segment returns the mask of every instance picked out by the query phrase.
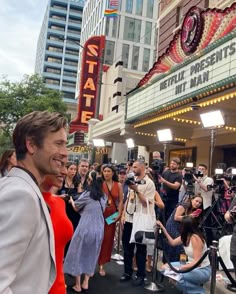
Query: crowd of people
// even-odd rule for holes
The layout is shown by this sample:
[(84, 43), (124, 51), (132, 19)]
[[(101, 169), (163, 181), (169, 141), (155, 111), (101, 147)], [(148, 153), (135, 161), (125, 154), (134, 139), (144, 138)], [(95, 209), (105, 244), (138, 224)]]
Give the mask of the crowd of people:
[[(189, 269), (196, 264), (207, 249), (208, 242), (212, 242), (210, 232), (206, 239), (199, 227), (200, 221), (212, 205), (212, 192), (206, 187), (214, 182), (207, 174), (207, 165), (199, 164), (198, 169), (202, 174), (201, 178), (194, 175), (194, 194), (189, 196), (183, 174), (179, 169), (181, 160), (172, 157), (169, 164), (162, 173), (157, 175), (145, 162), (142, 158), (118, 168), (111, 164), (91, 164), (83, 157), (79, 163), (68, 162), (66, 120), (61, 114), (35, 111), (19, 120), (13, 132), (13, 143), (15, 148), (4, 152), (0, 161), (0, 191), (0, 219), (2, 220), (0, 228), (0, 293), (66, 294), (66, 285), (64, 275), (68, 274), (74, 277), (72, 289), (76, 294), (89, 289), (89, 281), (97, 269), (102, 279), (107, 275), (106, 264), (111, 260), (116, 228), (122, 228), (122, 243), (124, 258), (124, 272), (120, 279), (122, 283), (132, 280), (134, 286), (143, 286), (147, 272), (152, 271), (152, 258), (154, 245), (138, 242), (130, 242), (132, 231), (134, 227), (134, 213), (147, 213), (159, 219), (156, 223), (162, 230), (167, 239), (163, 248), (170, 261), (176, 266), (181, 254), (186, 253), (188, 262), (180, 269)], [(182, 274), (176, 286), (185, 293), (205, 293), (202, 284), (209, 280), (211, 271), (209, 260), (205, 259), (198, 267), (187, 273)], [(228, 222), (235, 222), (231, 211), (235, 204), (235, 198), (227, 210), (225, 217)], [(232, 239), (231, 258), (236, 269), (235, 232)], [(129, 177), (133, 173), (133, 180)]]

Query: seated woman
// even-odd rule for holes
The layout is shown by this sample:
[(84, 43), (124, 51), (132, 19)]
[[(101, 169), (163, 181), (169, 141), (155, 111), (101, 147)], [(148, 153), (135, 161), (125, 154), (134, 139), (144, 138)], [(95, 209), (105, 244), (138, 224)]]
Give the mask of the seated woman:
[[(80, 292), (83, 290), (87, 290), (89, 286), (89, 280), (91, 276), (93, 276), (103, 240), (104, 232), (104, 219), (103, 214), (107, 200), (102, 189), (102, 177), (97, 178), (96, 171), (89, 172), (87, 191), (86, 189), (75, 202), (74, 202), (71, 196), (70, 202), (75, 210), (81, 214), (81, 218), (70, 244), (64, 263), (64, 272), (76, 276), (76, 283), (72, 288), (74, 292)], [(81, 275), (84, 274), (84, 279), (81, 285)]]
[[(190, 216), (184, 216), (181, 223), (181, 235), (175, 239), (170, 236), (165, 228), (161, 222), (157, 220), (157, 224), (160, 226), (168, 240), (168, 241), (171, 246), (175, 246), (183, 244), (185, 252), (188, 257), (188, 263), (184, 264), (179, 264), (177, 269), (182, 270), (186, 270), (192, 268), (200, 259), (207, 249), (206, 243), (203, 235), (201, 232), (195, 219)], [(180, 274), (180, 278), (177, 282), (176, 287), (184, 293), (199, 294), (205, 294), (205, 289), (201, 285), (209, 280), (211, 275), (211, 271), (210, 262), (207, 256), (200, 265), (196, 268), (188, 272)]]
[[(195, 214), (199, 211), (201, 213), (202, 209), (202, 205), (203, 201), (201, 194), (193, 196), (187, 202), (183, 202), (178, 205), (172, 213), (168, 220), (167, 219), (166, 228), (168, 232), (172, 238), (176, 238), (181, 235), (180, 234), (180, 228), (181, 222), (184, 216), (189, 215), (194, 218), (198, 218), (200, 214)], [(167, 244), (165, 244), (165, 251), (169, 258), (169, 262), (179, 261), (180, 257), (180, 254), (184, 253), (184, 250), (182, 245), (177, 246), (174, 248), (170, 246)], [(201, 211), (199, 210), (196, 209), (201, 209)]]
[(45, 177), (40, 187), (44, 199), (48, 206), (52, 223), (54, 233), (55, 245), (56, 269), (57, 274), (56, 279), (52, 287), (49, 292), (49, 294), (66, 294), (65, 282), (63, 269), (64, 249), (68, 241), (72, 238), (73, 232), (73, 228), (72, 224), (66, 215), (65, 204), (64, 200), (60, 199), (56, 194), (57, 190), (61, 188), (65, 177), (67, 173), (66, 166), (62, 164), (60, 170), (60, 174), (56, 175), (49, 175)]

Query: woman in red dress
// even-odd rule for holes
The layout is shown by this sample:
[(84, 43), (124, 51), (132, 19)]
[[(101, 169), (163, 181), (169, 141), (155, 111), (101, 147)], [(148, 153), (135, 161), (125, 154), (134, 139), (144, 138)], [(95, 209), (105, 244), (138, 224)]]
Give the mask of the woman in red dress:
[(64, 200), (54, 194), (61, 188), (67, 172), (66, 166), (62, 164), (60, 174), (56, 175), (51, 175), (46, 176), (43, 182), (40, 187), (45, 201), (47, 203), (49, 210), (54, 232), (55, 246), (56, 268), (57, 275), (55, 280), (48, 294), (66, 294), (66, 289), (63, 269), (64, 249), (68, 241), (72, 238), (73, 232), (73, 227), (71, 222), (68, 218), (66, 214), (65, 208), (65, 204)]
[(103, 165), (102, 174), (104, 180), (103, 185), (103, 192), (107, 195), (108, 199), (107, 206), (104, 213), (104, 217), (105, 219), (117, 211), (118, 215), (114, 220), (114, 222), (108, 225), (105, 220), (104, 237), (99, 257), (98, 261), (99, 269), (99, 274), (105, 277), (106, 273), (103, 267), (104, 264), (110, 261), (113, 248), (114, 238), (116, 226), (116, 222), (120, 219), (122, 213), (123, 205), (123, 190), (121, 185), (118, 181), (118, 177), (115, 170), (114, 166), (108, 164)]

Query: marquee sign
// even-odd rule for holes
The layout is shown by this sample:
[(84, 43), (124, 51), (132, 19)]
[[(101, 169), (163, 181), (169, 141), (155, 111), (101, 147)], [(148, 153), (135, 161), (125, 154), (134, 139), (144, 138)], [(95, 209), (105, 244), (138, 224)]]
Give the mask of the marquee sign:
[(103, 50), (105, 46), (105, 36), (93, 36), (87, 40), (84, 46), (81, 65), (80, 86), (80, 93), (78, 99), (78, 111), (77, 116), (70, 124), (70, 128), (69, 132), (71, 133), (75, 131), (82, 131), (87, 132), (88, 128), (88, 121), (95, 116), (96, 106), (96, 101), (98, 88), (99, 74), (100, 64)]
[(230, 33), (236, 28), (236, 3), (233, 3), (232, 5), (224, 10), (216, 9), (207, 9), (205, 12), (196, 7), (192, 7), (187, 13), (182, 25), (181, 30), (176, 33), (165, 53), (159, 57), (150, 70), (140, 81), (137, 87), (138, 88), (148, 83), (151, 79), (159, 74), (168, 72), (175, 66), (186, 60), (191, 53), (198, 54), (206, 47)]
[(234, 37), (215, 48), (184, 66), (173, 72), (172, 74), (166, 75), (147, 87), (133, 94), (128, 97), (127, 105), (126, 118), (128, 121), (132, 121), (136, 118), (146, 115), (158, 109), (166, 107), (178, 101), (182, 101), (183, 99), (195, 96), (197, 92), (201, 93), (208, 87), (216, 87), (217, 84), (224, 82), (229, 84), (231, 80), (236, 80), (236, 30), (234, 36)]

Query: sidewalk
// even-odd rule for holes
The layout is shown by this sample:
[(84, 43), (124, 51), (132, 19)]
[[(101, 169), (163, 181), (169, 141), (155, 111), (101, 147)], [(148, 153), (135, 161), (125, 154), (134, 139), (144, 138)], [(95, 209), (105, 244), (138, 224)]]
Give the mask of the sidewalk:
[[(216, 280), (216, 286), (215, 293), (218, 294), (230, 294), (234, 293), (226, 289), (225, 285), (227, 284), (228, 279), (225, 274), (224, 271), (217, 271)], [(210, 292), (211, 283), (209, 280), (209, 282), (205, 284), (206, 293), (209, 294)]]

